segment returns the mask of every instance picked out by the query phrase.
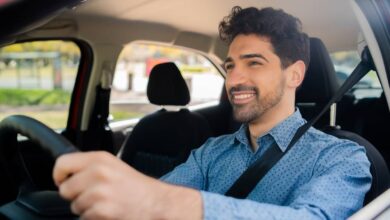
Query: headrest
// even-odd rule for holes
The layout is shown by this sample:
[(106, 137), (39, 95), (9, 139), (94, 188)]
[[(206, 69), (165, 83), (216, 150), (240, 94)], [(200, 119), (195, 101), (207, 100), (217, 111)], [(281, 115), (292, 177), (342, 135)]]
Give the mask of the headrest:
[(305, 78), (301, 86), (297, 91), (296, 98), (296, 103), (327, 103), (336, 92), (339, 87), (339, 83), (338, 82), (333, 64), (329, 54), (323, 43), (320, 39), (316, 38), (310, 38), (310, 62), (306, 72)]
[(152, 104), (159, 105), (176, 105), (183, 106), (188, 104), (190, 100), (189, 90), (182, 75), (180, 71), (175, 64), (171, 62), (167, 62), (154, 66), (150, 74), (148, 83), (147, 88), (147, 96), (149, 100)]

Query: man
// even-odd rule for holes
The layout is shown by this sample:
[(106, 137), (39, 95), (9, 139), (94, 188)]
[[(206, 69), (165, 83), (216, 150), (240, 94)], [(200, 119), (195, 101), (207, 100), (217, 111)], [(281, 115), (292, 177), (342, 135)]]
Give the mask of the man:
[(238, 177), (275, 142), (281, 151), (285, 150), (299, 126), (305, 123), (299, 112), (294, 106), (296, 89), (302, 84), (309, 57), (308, 38), (306, 34), (302, 33), (299, 20), (281, 11), (270, 8), (259, 10), (255, 8), (242, 9), (236, 6), (230, 15), (223, 20), (219, 27), (221, 38), (229, 43), (229, 52), (224, 64), (227, 72), (226, 87), (233, 109), (235, 118), (244, 124), (236, 133), (210, 139), (200, 148), (192, 152), (187, 161), (162, 178), (164, 182), (153, 179), (138, 172), (107, 153), (98, 152), (69, 154), (59, 158), (56, 163), (53, 175), (61, 195), (72, 202), (72, 211), (86, 219), (106, 218), (111, 219), (304, 219), (344, 219), (361, 207), (366, 193), (370, 189), (371, 176), (369, 170), (370, 165), (365, 154), (364, 148), (352, 142), (327, 135), (313, 128), (309, 129), (286, 155), (270, 170), (249, 195), (247, 199), (237, 199), (221, 195), (225, 193)]

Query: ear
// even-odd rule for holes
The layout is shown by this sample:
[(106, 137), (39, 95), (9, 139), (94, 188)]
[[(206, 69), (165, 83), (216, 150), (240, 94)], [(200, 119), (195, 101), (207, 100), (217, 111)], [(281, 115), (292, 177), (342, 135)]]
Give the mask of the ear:
[(303, 61), (299, 60), (292, 64), (288, 67), (289, 71), (289, 78), (287, 81), (288, 86), (295, 88), (299, 87), (302, 83), (305, 75), (306, 67)]

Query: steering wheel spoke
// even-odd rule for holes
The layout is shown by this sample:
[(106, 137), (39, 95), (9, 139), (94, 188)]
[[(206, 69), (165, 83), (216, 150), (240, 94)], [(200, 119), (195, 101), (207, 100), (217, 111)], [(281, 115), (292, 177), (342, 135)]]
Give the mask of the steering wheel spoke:
[[(56, 191), (44, 191), (36, 192), (26, 167), (23, 162), (18, 144), (17, 135), (20, 134), (26, 137), (42, 150), (47, 152), (51, 159), (55, 160), (60, 156), (64, 154), (78, 151), (78, 149), (64, 137), (42, 123), (32, 118), (21, 115), (14, 115), (3, 119), (0, 123), (0, 165), (6, 173), (5, 175), (12, 179), (11, 184), (18, 184), (19, 194), (15, 200), (0, 207), (0, 216), (2, 215), (15, 218), (15, 209), (20, 209), (18, 213), (24, 216), (18, 216), (18, 219), (33, 219), (35, 215), (52, 217), (58, 214), (64, 216), (74, 217), (70, 211), (69, 204), (60, 197)], [(53, 210), (62, 210), (61, 213), (53, 212)], [(47, 199), (54, 201), (48, 203)]]

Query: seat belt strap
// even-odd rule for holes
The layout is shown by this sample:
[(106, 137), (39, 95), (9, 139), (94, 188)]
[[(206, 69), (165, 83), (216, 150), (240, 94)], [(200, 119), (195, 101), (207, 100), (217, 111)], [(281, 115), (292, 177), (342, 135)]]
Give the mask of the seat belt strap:
[(362, 54), (362, 60), (343, 84), (337, 91), (327, 104), (316, 117), (298, 128), (285, 151), (283, 153), (275, 142), (269, 149), (246, 170), (244, 172), (232, 185), (225, 194), (227, 196), (243, 199), (247, 197), (249, 194), (267, 173), (292, 147), (301, 137), (329, 108), (332, 104), (340, 100), (345, 93), (349, 90), (374, 67), (368, 48), (366, 47)]

